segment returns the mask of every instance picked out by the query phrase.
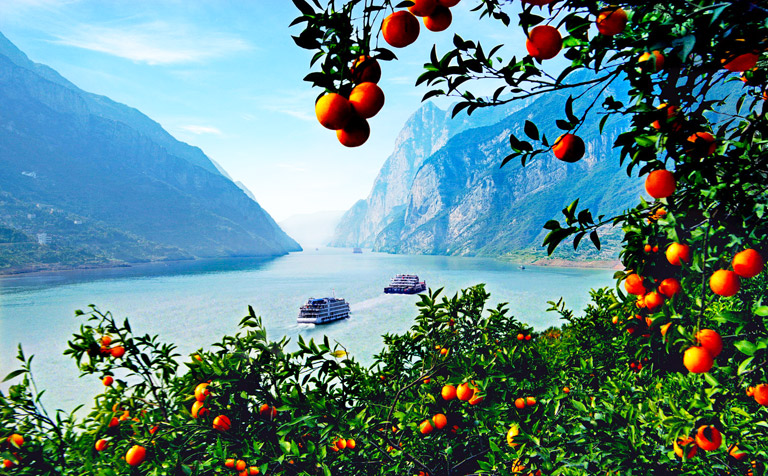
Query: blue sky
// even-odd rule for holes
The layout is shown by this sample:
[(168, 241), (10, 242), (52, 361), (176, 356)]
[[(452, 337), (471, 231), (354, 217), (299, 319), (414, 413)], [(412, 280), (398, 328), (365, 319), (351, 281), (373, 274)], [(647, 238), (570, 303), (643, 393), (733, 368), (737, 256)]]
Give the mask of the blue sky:
[[(498, 22), (478, 21), (478, 13), (469, 10), (476, 2), (465, 0), (452, 9), (455, 23), (446, 32), (434, 33), (422, 28), (417, 43), (396, 51), (400, 61), (384, 63), (381, 85), (387, 99), (383, 111), (370, 120), (372, 136), (364, 146), (349, 150), (338, 143), (334, 133), (319, 125), (314, 115), (314, 101), (320, 90), (301, 80), (309, 71), (310, 53), (297, 47), (289, 36), (301, 30), (287, 27), (299, 13), (289, 0), (0, 0), (0, 31), (34, 61), (51, 66), (82, 89), (104, 95), (144, 112), (178, 139), (199, 147), (227, 170), (230, 175), (250, 187), (260, 204), (278, 221), (296, 214), (348, 209), (356, 200), (366, 197), (381, 165), (392, 151), (397, 134), (409, 116), (419, 107), (425, 89), (413, 87), (434, 42), (442, 54), (449, 49), (454, 32), (490, 45), (504, 42), (506, 56), (524, 54), (524, 36), (517, 25), (506, 29)], [(448, 107), (448, 100), (438, 105)]]

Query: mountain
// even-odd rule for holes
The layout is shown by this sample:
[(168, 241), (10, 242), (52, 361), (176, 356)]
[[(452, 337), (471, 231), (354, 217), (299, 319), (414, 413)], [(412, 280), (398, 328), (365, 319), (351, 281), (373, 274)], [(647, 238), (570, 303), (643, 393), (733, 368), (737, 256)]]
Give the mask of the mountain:
[(300, 243), (302, 247), (307, 248), (322, 247), (327, 246), (333, 236), (335, 229), (345, 211), (326, 211), (321, 212), (295, 215), (279, 222), (279, 226)]
[[(611, 146), (625, 124), (608, 121), (602, 135), (597, 128), (600, 116), (579, 128), (578, 135), (585, 140), (587, 150), (583, 159), (574, 165), (561, 162), (550, 153), (537, 156), (523, 168), (518, 158), (500, 168), (501, 161), (510, 153), (509, 136), (511, 132), (522, 138), (525, 120), (533, 121), (551, 142), (563, 132), (554, 128), (555, 120), (561, 118), (568, 94), (561, 92), (538, 96), (496, 108), (496, 114), (464, 117), (459, 127), (453, 127), (448, 113), (427, 102), (409, 119), (396, 142), (394, 151), (384, 164), (367, 199), (359, 201), (343, 217), (336, 230), (332, 244), (336, 246), (365, 246), (377, 251), (405, 253), (499, 256), (508, 255), (527, 260), (547, 256), (540, 245), (545, 233), (541, 226), (548, 220), (562, 218), (561, 210), (577, 197), (581, 198), (580, 207), (589, 207), (595, 215), (619, 212), (634, 205), (642, 192), (642, 182), (628, 177), (620, 167)], [(609, 238), (620, 236), (614, 231), (609, 237), (607, 250), (602, 253), (586, 251), (578, 253), (583, 258), (615, 258), (617, 241)], [(575, 258), (575, 254), (564, 244), (558, 255), (565, 258)], [(621, 97), (625, 91), (608, 90), (605, 94)]]
[(155, 122), (137, 110), (81, 90), (50, 68), (33, 62), (0, 33), (0, 270), (102, 265), (159, 260), (238, 256), (275, 256), (302, 248), (279, 228), (272, 218), (212, 161), (200, 149), (176, 140)]

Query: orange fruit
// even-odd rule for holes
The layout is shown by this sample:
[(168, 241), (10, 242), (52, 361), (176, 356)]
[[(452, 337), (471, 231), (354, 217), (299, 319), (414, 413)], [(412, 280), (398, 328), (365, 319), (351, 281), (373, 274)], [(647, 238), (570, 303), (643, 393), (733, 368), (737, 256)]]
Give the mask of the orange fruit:
[(650, 311), (652, 311), (663, 303), (664, 299), (662, 295), (655, 291), (653, 291), (645, 295), (644, 302), (646, 308)]
[(714, 272), (710, 278), (710, 287), (715, 294), (722, 296), (733, 296), (740, 290), (740, 278), (735, 272), (728, 270), (722, 270), (722, 269)]
[(746, 249), (736, 254), (732, 260), (732, 264), (734, 272), (741, 277), (750, 278), (759, 274), (764, 269), (764, 261), (758, 252), (753, 249)]
[(259, 474), (260, 472), (259, 468), (256, 466), (250, 466), (248, 469), (248, 475), (251, 476), (255, 476)]
[(125, 348), (121, 346), (117, 346), (110, 349), (110, 353), (114, 358), (118, 358), (122, 357), (125, 353)]
[(753, 393), (753, 397), (757, 403), (763, 406), (768, 406), (768, 384), (760, 384), (755, 387)]
[(713, 365), (713, 358), (706, 348), (699, 346), (694, 346), (689, 348), (684, 352), (683, 361), (685, 367), (692, 373), (705, 373), (709, 371)]
[(450, 8), (456, 5), (461, 1), (459, 0), (437, 0), (437, 4), (444, 7)]
[(518, 398), (515, 400), (515, 404), (516, 408), (521, 409), (525, 408), (526, 404), (526, 400), (523, 398)]
[(208, 409), (204, 408), (204, 402), (196, 400), (193, 404), (191, 408), (191, 414), (192, 418), (197, 418), (203, 416), (208, 413), (210, 413)]
[(462, 401), (467, 401), (471, 399), (474, 393), (474, 389), (470, 387), (466, 382), (459, 385), (456, 391), (457, 398)]
[(366, 55), (362, 55), (354, 62), (350, 70), (352, 80), (356, 84), (360, 84), (366, 82), (378, 83), (381, 77), (381, 67), (376, 59)]
[(518, 445), (518, 444), (513, 442), (514, 438), (514, 437), (519, 435), (519, 429), (518, 425), (514, 424), (512, 424), (506, 435), (506, 439), (508, 446), (513, 447), (519, 446)]
[(570, 163), (576, 162), (582, 158), (585, 152), (585, 144), (581, 138), (571, 133), (566, 133), (557, 138), (552, 148), (554, 155), (560, 160)]
[(526, 48), (529, 54), (533, 57), (540, 60), (550, 59), (556, 56), (562, 48), (562, 39), (561, 35), (557, 29), (549, 25), (539, 25), (530, 30), (526, 43)]
[(688, 137), (689, 146), (686, 150), (687, 153), (696, 157), (702, 157), (711, 155), (715, 153), (717, 145), (715, 141), (715, 137), (709, 132), (702, 131), (695, 133)]
[(440, 354), (443, 356), (447, 355), (448, 351), (448, 349), (446, 348), (441, 348), (440, 350)]
[(568, 388), (567, 386), (563, 388), (563, 392), (567, 394), (571, 392), (570, 391), (569, 386)]
[(484, 399), (484, 397), (482, 396), (475, 395), (469, 400), (469, 404), (472, 405), (476, 405), (481, 403)]
[(691, 253), (690, 248), (687, 244), (673, 243), (668, 246), (665, 254), (667, 259), (669, 263), (675, 266), (680, 266), (681, 262), (690, 263), (691, 259)]
[[(665, 59), (662, 53), (657, 50), (650, 52), (646, 52), (642, 54), (639, 58), (639, 62), (641, 63), (641, 66), (645, 66), (645, 64), (652, 65), (653, 71), (658, 72), (662, 70), (664, 66)], [(650, 60), (653, 55), (655, 61), (652, 63), (645, 63)]]
[(346, 440), (342, 438), (339, 438), (335, 443), (336, 446), (341, 450), (341, 449), (345, 449), (347, 445), (346, 442)]
[(218, 415), (220, 416), (215, 417), (212, 424), (213, 428), (219, 431), (228, 431), (231, 427), (231, 421), (227, 416), (223, 415)]
[(22, 447), (24, 443), (24, 439), (22, 435), (13, 433), (7, 439), (8, 442), (10, 446), (13, 446), (17, 448), (21, 448)]
[(380, 111), (384, 104), (385, 99), (384, 94), (380, 87), (376, 83), (370, 82), (364, 82), (357, 85), (350, 93), (349, 98), (349, 102), (356, 113), (363, 118), (370, 118), (374, 116)]
[(341, 144), (347, 147), (358, 147), (366, 142), (370, 135), (370, 127), (367, 121), (364, 118), (354, 115), (345, 126), (336, 131), (337, 138)]
[(415, 4), (407, 8), (414, 15), (423, 17), (429, 15), (433, 12), (437, 5), (437, 0), (410, 0)]
[(740, 452), (738, 446), (734, 445), (730, 445), (732, 446), (729, 449), (729, 454), (730, 456), (738, 461), (742, 460), (748, 456), (747, 453)]
[(662, 280), (658, 287), (658, 291), (666, 297), (670, 298), (677, 294), (681, 291), (681, 284), (677, 279), (673, 278), (667, 278)]
[(706, 451), (713, 451), (718, 449), (722, 443), (722, 434), (712, 425), (701, 425), (698, 429), (695, 439), (696, 444), (702, 449)]
[(608, 36), (613, 36), (625, 30), (628, 18), (626, 13), (621, 7), (610, 7), (612, 8), (603, 9), (597, 17), (596, 24), (599, 33)]
[(633, 273), (626, 276), (624, 284), (625, 289), (629, 294), (638, 295), (642, 295), (646, 293), (646, 289), (643, 284), (643, 278), (637, 274)]
[(714, 359), (718, 356), (722, 350), (723, 345), (721, 336), (716, 331), (709, 329), (701, 329), (695, 336), (701, 346), (705, 348)]
[(749, 70), (755, 67), (759, 56), (757, 53), (748, 53), (741, 54), (733, 58), (725, 58), (721, 60), (721, 62), (726, 70), (734, 72), (741, 72)]
[(662, 168), (661, 170), (656, 170), (651, 172), (646, 179), (645, 188), (648, 194), (652, 197), (658, 199), (665, 198), (673, 194), (676, 188), (676, 182), (673, 173)]
[(426, 435), (432, 432), (433, 431), (433, 427), (429, 420), (424, 420), (419, 426), (419, 430), (421, 434)]
[(237, 460), (235, 464), (235, 469), (238, 471), (243, 471), (246, 467), (246, 462), (242, 460)]
[(111, 336), (107, 335), (105, 335), (101, 337), (100, 342), (101, 340), (101, 345), (106, 346), (107, 346), (111, 344), (112, 340)]
[(677, 118), (680, 109), (678, 106), (668, 105), (666, 103), (662, 103), (656, 108), (660, 110), (663, 109), (666, 111), (666, 119), (663, 124), (658, 120), (656, 120), (651, 124), (653, 128), (659, 130), (668, 125), (671, 125), (672, 130), (679, 130), (681, 127)]
[(652, 251), (652, 246), (650, 244), (646, 244), (645, 246), (644, 244), (644, 252), (649, 253)]
[(210, 383), (201, 383), (196, 386), (194, 391), (194, 395), (196, 400), (201, 402), (205, 400), (208, 395), (209, 397), (210, 391), (206, 388)]
[(686, 456), (686, 459), (689, 459), (696, 455), (697, 450), (697, 446), (693, 444), (695, 439), (689, 436), (685, 436), (679, 438), (673, 445), (675, 454), (682, 459), (683, 455), (683, 451), (684, 447), (690, 445), (691, 447)]
[(457, 392), (456, 388), (452, 385), (444, 385), (441, 391), (442, 398), (445, 400), (451, 400), (455, 398), (456, 398)]
[(536, 401), (534, 397), (527, 397), (526, 400), (526, 405), (528, 406), (532, 406), (536, 404)]
[(107, 425), (111, 428), (119, 425), (119, 419), (116, 417), (112, 417), (109, 424)]
[(146, 456), (146, 452), (145, 448), (139, 445), (135, 445), (127, 451), (125, 458), (126, 463), (132, 466), (137, 466), (143, 462)]
[(530, 335), (526, 335), (525, 338), (526, 341), (530, 341), (532, 338), (532, 336)]
[(445, 30), (452, 24), (452, 15), (450, 11), (447, 7), (438, 5), (429, 15), (423, 17), (423, 21), (427, 29), (434, 32), (440, 32)]
[(434, 415), (432, 419), (437, 429), (441, 429), (445, 427), (447, 424), (447, 419), (445, 415), (441, 413), (437, 413), (439, 414)]
[(114, 380), (112, 376), (105, 376), (102, 381), (103, 385), (107, 386), (111, 386), (113, 384)]
[(405, 10), (392, 13), (383, 20), (381, 31), (384, 39), (390, 46), (400, 48), (407, 46), (415, 42), (418, 37), (420, 28), (419, 22), (413, 14)]
[(97, 452), (98, 451), (102, 451), (107, 448), (108, 444), (108, 442), (104, 439), (99, 439), (95, 444), (94, 446)]
[(336, 93), (327, 93), (318, 99), (315, 105), (316, 116), (321, 125), (327, 129), (336, 130), (343, 128), (352, 116), (352, 108), (348, 99)]
[(346, 445), (348, 449), (354, 449), (356, 445), (356, 443), (354, 439), (350, 438), (346, 440)]
[(520, 341), (524, 340), (525, 336), (523, 335), (525, 334), (519, 333), (516, 338)]
[(618, 324), (618, 316), (613, 316), (612, 321), (613, 324)]

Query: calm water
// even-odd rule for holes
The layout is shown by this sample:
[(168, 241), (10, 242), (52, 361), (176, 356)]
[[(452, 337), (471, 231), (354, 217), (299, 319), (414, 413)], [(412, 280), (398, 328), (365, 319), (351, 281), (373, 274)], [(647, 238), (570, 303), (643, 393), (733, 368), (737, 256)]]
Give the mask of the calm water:
[[(274, 259), (213, 260), (189, 263), (155, 264), (128, 268), (0, 278), (0, 380), (18, 365), (14, 359), (17, 345), (21, 343), (27, 355), (35, 354), (33, 368), (39, 388), (49, 389), (46, 401), (49, 407), (70, 409), (104, 389), (97, 379), (79, 379), (74, 362), (62, 356), (68, 337), (77, 331), (82, 320), (74, 317), (74, 311), (95, 303), (102, 311), (110, 310), (118, 318), (129, 317), (135, 334), (159, 334), (162, 340), (175, 342), (184, 357), (219, 340), (222, 335), (236, 333), (239, 320), (246, 315), (248, 304), (262, 317), (270, 338), (276, 340), (283, 336), (317, 338), (325, 334), (343, 344), (354, 357), (368, 363), (381, 347), (381, 334), (407, 331), (416, 313), (417, 296), (384, 295), (382, 289), (396, 273), (416, 273), (432, 288), (445, 287), (444, 293), (452, 295), (464, 287), (484, 282), (491, 295), (490, 305), (507, 301), (514, 316), (540, 330), (557, 323), (557, 315), (545, 312), (548, 301), (563, 297), (570, 308), (580, 310), (588, 303), (588, 289), (612, 285), (612, 271), (600, 270), (528, 267), (522, 271), (515, 265), (491, 259), (430, 256), (413, 256), (373, 253), (353, 254), (347, 249), (322, 249), (302, 252)], [(322, 297), (333, 293), (350, 301), (352, 313), (351, 319), (318, 327), (296, 324), (297, 308), (310, 297)]]

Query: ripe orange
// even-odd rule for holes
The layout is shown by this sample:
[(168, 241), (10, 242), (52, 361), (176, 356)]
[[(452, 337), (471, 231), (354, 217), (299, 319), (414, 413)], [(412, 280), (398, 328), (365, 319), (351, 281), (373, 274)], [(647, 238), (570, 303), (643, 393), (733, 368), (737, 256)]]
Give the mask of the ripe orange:
[(450, 8), (456, 5), (461, 1), (459, 0), (437, 0), (437, 4), (445, 7)]
[(107, 386), (111, 386), (113, 384), (114, 380), (112, 376), (105, 376), (103, 379), (103, 385)]
[(658, 291), (665, 296), (670, 298), (677, 294), (681, 291), (681, 284), (677, 279), (673, 278), (667, 278), (662, 280), (658, 287)]
[(260, 472), (259, 468), (256, 466), (250, 466), (248, 469), (248, 476), (255, 476), (259, 474)]
[(715, 294), (722, 296), (733, 296), (740, 290), (740, 278), (735, 272), (728, 270), (721, 270), (714, 271), (710, 279), (710, 287)]
[(515, 404), (516, 408), (521, 409), (525, 408), (526, 404), (526, 400), (525, 399), (521, 397), (522, 398), (518, 398), (515, 400)]
[(111, 428), (119, 425), (119, 419), (116, 417), (112, 417), (112, 418), (109, 423), (108, 426)]
[(652, 311), (663, 303), (664, 299), (662, 295), (655, 291), (653, 291), (645, 295), (644, 302), (646, 308), (650, 311)]
[(695, 336), (701, 346), (705, 348), (714, 359), (718, 356), (722, 350), (723, 345), (721, 336), (716, 331), (709, 329), (701, 329)]
[(708, 350), (700, 346), (694, 346), (689, 348), (684, 352), (683, 361), (685, 367), (692, 373), (705, 373), (709, 371), (713, 365), (713, 359)]
[(652, 197), (658, 199), (665, 198), (673, 194), (676, 188), (676, 182), (673, 173), (662, 168), (661, 170), (656, 170), (651, 172), (646, 179), (645, 188), (648, 194)]
[(628, 18), (626, 13), (621, 7), (610, 7), (601, 11), (596, 20), (596, 25), (599, 33), (608, 36), (613, 36), (625, 30)]
[(698, 429), (695, 439), (697, 445), (702, 449), (706, 451), (713, 451), (718, 449), (722, 443), (722, 434), (712, 425), (701, 425)]
[(451, 400), (457, 397), (457, 392), (456, 388), (452, 385), (444, 385), (441, 391), (442, 398), (445, 400)]
[(557, 138), (552, 148), (554, 155), (560, 160), (570, 163), (576, 162), (582, 158), (585, 152), (585, 144), (581, 138), (571, 133), (566, 133)]
[(691, 444), (691, 448), (686, 455), (686, 459), (689, 459), (696, 455), (697, 450), (697, 446), (693, 444), (695, 439), (689, 436), (685, 436), (679, 438), (673, 445), (675, 454), (682, 459), (683, 455), (683, 448)]
[(246, 467), (246, 462), (242, 460), (237, 460), (235, 464), (235, 469), (238, 471), (243, 471)]
[(333, 130), (337, 130), (343, 128), (351, 118), (352, 114), (352, 108), (347, 98), (335, 93), (327, 93), (318, 99), (315, 105), (316, 116), (321, 125), (326, 128)]
[(732, 446), (729, 449), (729, 454), (730, 456), (738, 461), (740, 461), (748, 456), (747, 453), (740, 452), (738, 446), (734, 445), (730, 445)]
[(448, 354), (448, 349), (443, 347), (443, 348), (440, 349), (440, 353), (443, 357), (444, 356)]
[(469, 404), (472, 405), (476, 405), (481, 403), (484, 399), (484, 397), (475, 394), (469, 401)]
[(758, 252), (753, 249), (747, 249), (736, 254), (733, 259), (732, 264), (734, 272), (741, 277), (750, 278), (759, 274), (764, 269), (764, 261)]
[(419, 426), (419, 430), (421, 434), (426, 435), (432, 432), (433, 431), (433, 427), (429, 420), (424, 420)]
[(101, 340), (101, 345), (106, 346), (107, 346), (111, 344), (112, 340), (111, 336), (107, 335), (105, 335), (101, 337), (100, 342)]
[(208, 395), (209, 397), (210, 391), (206, 387), (210, 384), (205, 382), (197, 385), (194, 391), (194, 395), (196, 400), (201, 402), (205, 400)]
[(108, 444), (108, 442), (104, 439), (99, 439), (95, 444), (94, 446), (97, 452), (98, 451), (102, 451), (107, 448)]
[(411, 0), (415, 4), (407, 8), (414, 15), (423, 17), (429, 15), (433, 12), (437, 5), (437, 0)]
[(723, 58), (721, 61), (726, 70), (734, 72), (743, 72), (752, 69), (756, 65), (759, 55), (755, 53), (745, 53), (732, 58)]
[(143, 462), (146, 456), (146, 452), (145, 448), (139, 445), (133, 445), (127, 452), (125, 457), (126, 463), (132, 466), (137, 466)]
[(445, 427), (447, 424), (447, 419), (445, 415), (441, 413), (437, 413), (439, 414), (434, 415), (432, 419), (437, 429), (441, 429)]
[(429, 15), (423, 17), (423, 21), (427, 29), (434, 32), (440, 32), (445, 30), (452, 24), (452, 16), (451, 12), (447, 7), (438, 5)]
[(466, 382), (459, 385), (456, 391), (457, 398), (462, 401), (467, 401), (471, 399), (474, 393), (474, 389), (470, 387)]
[(568, 388), (567, 386), (563, 388), (563, 392), (567, 394), (571, 392), (570, 391), (569, 386)]
[(656, 109), (664, 109), (666, 112), (666, 120), (662, 124), (658, 119), (651, 124), (655, 129), (659, 130), (668, 125), (670, 125), (672, 129), (676, 131), (682, 128), (677, 118), (680, 109), (678, 106), (670, 105), (665, 104), (667, 103), (662, 103)]
[(207, 408), (204, 408), (204, 402), (196, 400), (193, 404), (191, 408), (191, 414), (192, 418), (196, 418), (201, 417), (210, 412)]
[(514, 437), (519, 435), (519, 429), (518, 425), (514, 424), (512, 424), (506, 435), (506, 439), (508, 446), (513, 447), (519, 446), (518, 445), (518, 443), (514, 443), (513, 441)]
[(709, 132), (701, 131), (703, 132), (698, 132), (688, 137), (687, 142), (691, 143), (685, 151), (690, 155), (697, 157), (703, 157), (711, 155), (715, 153), (717, 145), (715, 141), (715, 137)]
[(348, 449), (354, 449), (356, 445), (356, 443), (354, 439), (350, 438), (346, 440), (346, 445)]
[(526, 341), (530, 341), (532, 338), (533, 337), (529, 334), (530, 335), (526, 335), (525, 338)]
[(384, 94), (380, 87), (376, 83), (370, 82), (364, 82), (357, 85), (350, 93), (349, 98), (349, 102), (353, 109), (359, 116), (367, 119), (374, 116), (380, 111), (384, 104), (385, 99)]
[(347, 147), (357, 147), (364, 144), (370, 136), (370, 127), (367, 121), (363, 118), (353, 114), (353, 116), (345, 126), (336, 131), (337, 138), (341, 144)]
[(540, 60), (550, 59), (556, 56), (562, 48), (562, 39), (561, 35), (557, 29), (549, 25), (539, 25), (530, 30), (526, 44), (526, 48), (529, 54), (533, 57)]
[(643, 284), (643, 278), (634, 273), (627, 275), (624, 283), (625, 289), (629, 294), (638, 295), (643, 295), (647, 291)]
[(378, 83), (381, 77), (381, 68), (377, 60), (369, 56), (362, 55), (354, 62), (350, 70), (352, 80), (356, 84), (367, 82)]
[(9, 445), (19, 448), (24, 445), (24, 439), (22, 435), (13, 433), (7, 439)]
[(669, 245), (666, 251), (666, 257), (669, 263), (675, 266), (680, 266), (681, 262), (690, 263), (691, 259), (691, 253), (690, 248), (687, 244), (673, 243)]
[(114, 358), (118, 358), (122, 357), (125, 353), (125, 348), (121, 346), (117, 346), (110, 349), (110, 353)]
[[(662, 53), (657, 50), (650, 52), (646, 52), (642, 54), (639, 58), (639, 62), (641, 63), (641, 67), (651, 67), (653, 71), (658, 72), (662, 70), (664, 66), (665, 59)], [(653, 63), (649, 62), (649, 61), (653, 55), (654, 61)]]
[(760, 384), (755, 387), (753, 393), (753, 397), (757, 403), (763, 406), (768, 406), (768, 384)]
[(219, 431), (228, 431), (231, 427), (231, 421), (227, 416), (223, 415), (218, 415), (220, 416), (215, 417), (212, 424), (213, 428)]
[(536, 401), (534, 397), (527, 397), (526, 400), (526, 405), (528, 406), (532, 406), (536, 404)]
[(341, 451), (341, 449), (345, 449), (347, 445), (346, 443), (346, 439), (342, 438), (338, 438), (340, 439), (336, 440), (335, 444)]
[(415, 42), (418, 37), (420, 29), (419, 23), (415, 16), (407, 10), (393, 12), (383, 20), (381, 31), (386, 42), (391, 46), (401, 48), (409, 45)]

